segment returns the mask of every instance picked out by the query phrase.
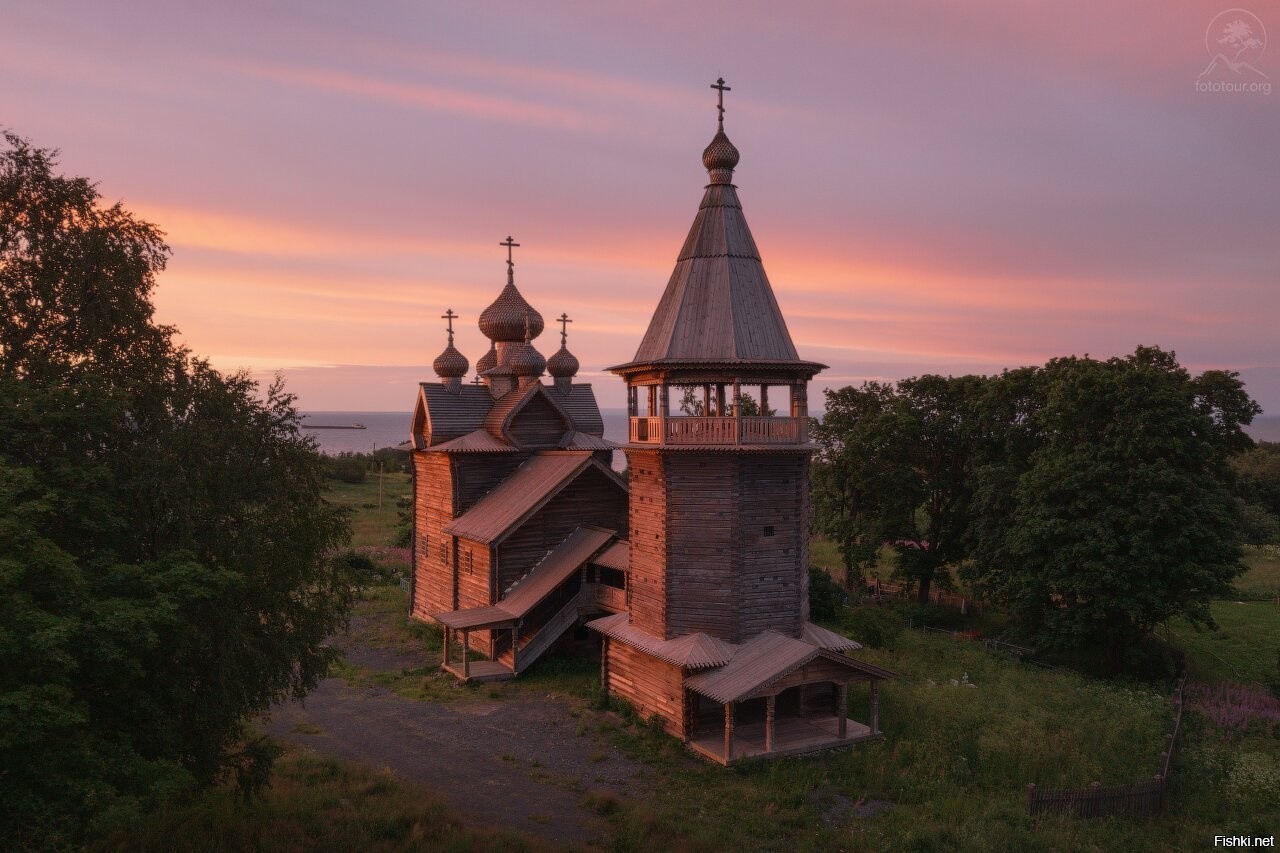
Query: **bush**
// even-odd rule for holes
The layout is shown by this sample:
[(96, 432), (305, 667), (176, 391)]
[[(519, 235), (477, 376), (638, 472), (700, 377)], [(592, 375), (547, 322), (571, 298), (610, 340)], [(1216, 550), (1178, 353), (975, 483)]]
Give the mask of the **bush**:
[(848, 594), (823, 569), (812, 566), (809, 569), (809, 594), (810, 618), (815, 621), (834, 619), (840, 609), (848, 603)]
[(882, 648), (891, 645), (905, 626), (902, 616), (893, 609), (879, 606), (865, 605), (847, 610), (840, 624), (842, 632), (867, 646), (874, 648)]
[(329, 478), (338, 480), (345, 483), (356, 484), (365, 482), (367, 477), (367, 461), (360, 455), (349, 453), (342, 453), (337, 456), (327, 458), (326, 467), (326, 473)]

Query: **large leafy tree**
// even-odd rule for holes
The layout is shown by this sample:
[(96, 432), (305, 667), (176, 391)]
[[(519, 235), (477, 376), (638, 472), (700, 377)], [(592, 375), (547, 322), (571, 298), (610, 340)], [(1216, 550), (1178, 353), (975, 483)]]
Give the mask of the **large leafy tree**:
[(1118, 669), (1126, 648), (1175, 614), (1211, 624), (1208, 605), (1239, 571), (1238, 508), (1228, 484), (1227, 459), (1251, 443), (1242, 429), (1259, 410), (1232, 372), (1210, 371), (1192, 378), (1171, 353), (1144, 346), (1128, 357), (1103, 361), (1074, 357), (1053, 360), (1040, 370), (1004, 375), (987, 403), (1007, 435), (975, 473), (974, 522), (970, 529), (970, 577), (990, 597), (1005, 605), (1018, 625), (1042, 647), (1066, 650), (1097, 649)]
[(352, 582), (326, 555), (347, 538), (346, 519), (321, 496), (323, 472), (312, 444), (300, 434), (292, 399), (276, 384), (264, 393), (244, 375), (222, 375), (172, 342), (172, 330), (154, 323), (150, 294), (169, 254), (160, 232), (117, 205), (104, 207), (92, 182), (55, 174), (56, 154), (8, 133), (0, 157), (0, 583), (0, 840), (60, 847), (137, 813), (165, 796), (234, 772), (250, 783), (269, 766), (268, 746), (245, 735), (243, 723), (279, 700), (303, 695), (323, 677), (333, 654), (324, 641), (345, 622)]
[(951, 377), (928, 375), (902, 381), (897, 387), (874, 382), (827, 392), (827, 412), (813, 432), (822, 449), (814, 473), (815, 528), (835, 541), (845, 562), (846, 578), (853, 579), (876, 559), (878, 550), (886, 544), (898, 551), (898, 575), (916, 584), (920, 600), (927, 601), (933, 583), (951, 580), (947, 568), (963, 560), (970, 494), (969, 465), (980, 435), (979, 404), (986, 382), (981, 376)]

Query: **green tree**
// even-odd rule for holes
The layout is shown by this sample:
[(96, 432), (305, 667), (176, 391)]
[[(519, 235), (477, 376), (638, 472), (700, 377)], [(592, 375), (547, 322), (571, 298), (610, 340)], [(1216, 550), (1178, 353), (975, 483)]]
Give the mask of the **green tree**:
[(1142, 346), (1131, 356), (1103, 361), (1076, 357), (1055, 359), (1041, 369), (1004, 375), (988, 399), (988, 416), (1008, 432), (975, 475), (974, 522), (969, 529), (971, 563), (965, 570), (985, 596), (1005, 605), (1019, 627), (1045, 649), (1101, 651), (1113, 672), (1122, 665), (1125, 650), (1175, 614), (1212, 625), (1207, 605), (1239, 573), (1238, 510), (1228, 485), (1227, 458), (1250, 442), (1242, 429), (1259, 410), (1234, 374), (1214, 370), (1193, 378), (1170, 353)]
[(897, 447), (898, 423), (895, 388), (884, 383), (868, 382), (857, 388), (826, 389), (825, 415), (812, 423), (812, 436), (820, 448), (814, 465), (812, 482), (815, 531), (835, 542), (844, 564), (846, 590), (853, 592), (875, 560), (892, 526), (884, 496), (893, 491), (908, 473), (901, 464)]
[(1280, 442), (1258, 442), (1256, 447), (1232, 457), (1230, 466), (1235, 478), (1236, 491), (1242, 503), (1241, 511), (1245, 521), (1245, 541), (1251, 544), (1280, 544)]
[(116, 205), (104, 208), (92, 182), (55, 175), (56, 155), (8, 133), (0, 157), (0, 558), (0, 838), (12, 845), (67, 846), (141, 812), (168, 795), (234, 774), (246, 785), (261, 782), (271, 754), (269, 743), (245, 737), (243, 722), (279, 701), (303, 695), (323, 677), (334, 654), (324, 641), (345, 622), (353, 580), (326, 556), (349, 538), (345, 516), (322, 498), (325, 471), (312, 442), (300, 434), (292, 398), (276, 383), (264, 393), (244, 375), (222, 375), (172, 342), (172, 329), (154, 324), (150, 297), (169, 252), (159, 230)]
[(969, 469), (979, 436), (978, 401), (985, 387), (983, 378), (927, 375), (902, 381), (897, 387), (873, 382), (828, 392), (826, 416), (814, 427), (814, 437), (822, 448), (814, 474), (815, 528), (838, 544), (850, 581), (875, 562), (880, 547), (888, 544), (898, 552), (896, 575), (916, 584), (920, 601), (927, 601), (934, 582), (950, 583), (949, 567), (964, 559), (970, 495)]

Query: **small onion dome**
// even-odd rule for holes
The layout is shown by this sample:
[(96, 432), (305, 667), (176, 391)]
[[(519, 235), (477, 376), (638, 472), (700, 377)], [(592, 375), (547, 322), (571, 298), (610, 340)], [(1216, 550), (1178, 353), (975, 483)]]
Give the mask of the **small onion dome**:
[(526, 324), (528, 325), (531, 337), (537, 337), (544, 328), (543, 318), (522, 296), (510, 280), (497, 299), (481, 313), (479, 320), (479, 328), (486, 337), (495, 342), (519, 342), (525, 339)]
[(546, 360), (529, 341), (524, 341), (511, 347), (511, 354), (507, 364), (517, 377), (540, 377), (546, 368)]
[(475, 367), (477, 375), (483, 375), (489, 370), (497, 365), (497, 356), (496, 347), (492, 342), (489, 351), (478, 360)]
[(446, 348), (433, 362), (433, 369), (440, 378), (461, 378), (467, 374), (469, 367), (469, 361), (450, 343)]
[(713, 178), (728, 177), (727, 173), (732, 171), (738, 164), (740, 156), (738, 150), (730, 141), (721, 128), (711, 142), (704, 150), (702, 157), (704, 167), (712, 174)]
[(553, 378), (571, 378), (577, 374), (579, 367), (579, 360), (562, 344), (561, 348), (547, 361), (547, 371)]

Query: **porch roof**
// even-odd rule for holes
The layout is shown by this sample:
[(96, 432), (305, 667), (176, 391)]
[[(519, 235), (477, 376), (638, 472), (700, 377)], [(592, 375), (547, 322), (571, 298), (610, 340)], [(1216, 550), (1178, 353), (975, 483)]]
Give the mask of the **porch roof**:
[(893, 678), (892, 672), (853, 659), (803, 640), (791, 638), (772, 631), (765, 631), (738, 647), (727, 664), (717, 669), (692, 676), (684, 682), (688, 688), (715, 701), (723, 703), (735, 702), (757, 693), (792, 672), (817, 658), (821, 657), (860, 675), (876, 679)]

